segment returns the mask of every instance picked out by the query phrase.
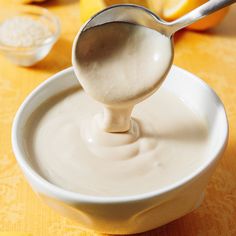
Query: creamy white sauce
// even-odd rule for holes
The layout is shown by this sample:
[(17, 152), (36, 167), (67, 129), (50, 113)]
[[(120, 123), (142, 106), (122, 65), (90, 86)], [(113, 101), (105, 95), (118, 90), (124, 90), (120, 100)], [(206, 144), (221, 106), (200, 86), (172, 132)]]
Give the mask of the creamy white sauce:
[[(65, 189), (85, 194), (99, 196), (122, 196), (131, 195), (153, 191), (172, 184), (190, 174), (204, 162), (207, 156), (208, 138), (205, 122), (201, 119), (175, 95), (161, 88), (158, 92), (148, 99), (136, 106), (133, 113), (134, 127), (128, 133), (109, 133), (87, 125), (103, 107), (90, 98), (81, 90), (71, 91), (57, 96), (41, 106), (32, 116), (27, 126), (27, 132), (25, 137), (28, 154), (34, 168), (45, 178), (49, 181)], [(85, 137), (86, 130), (90, 138)]]

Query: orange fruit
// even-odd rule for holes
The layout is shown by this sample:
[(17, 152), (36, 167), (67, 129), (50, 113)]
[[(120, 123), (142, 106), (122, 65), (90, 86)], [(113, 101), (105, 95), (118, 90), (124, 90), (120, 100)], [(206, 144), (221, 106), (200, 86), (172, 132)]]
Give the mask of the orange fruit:
[(217, 25), (223, 20), (225, 16), (228, 12), (229, 11), (229, 7), (226, 7), (206, 17), (191, 25), (186, 28), (188, 28), (192, 30), (206, 30), (211, 28)]
[(168, 21), (172, 21), (177, 19), (184, 15), (190, 11), (201, 5), (207, 1), (205, 0), (166, 0), (163, 6), (163, 18)]
[[(192, 10), (208, 1), (206, 0), (166, 0), (166, 1), (163, 7), (163, 18), (168, 21), (173, 21), (186, 14)], [(187, 28), (195, 30), (205, 30), (215, 26), (222, 20), (228, 11), (228, 8), (225, 8), (212, 14), (189, 26)]]

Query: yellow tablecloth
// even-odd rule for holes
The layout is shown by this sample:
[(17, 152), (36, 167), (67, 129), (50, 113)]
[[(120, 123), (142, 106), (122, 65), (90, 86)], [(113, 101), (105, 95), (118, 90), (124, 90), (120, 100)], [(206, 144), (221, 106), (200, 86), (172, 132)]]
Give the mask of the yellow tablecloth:
[[(40, 201), (28, 185), (15, 161), (11, 146), (11, 130), (12, 120), (16, 111), (23, 100), (36, 86), (53, 74), (71, 65), (71, 49), (72, 41), (80, 26), (78, 0), (52, 0), (47, 3), (41, 4), (56, 14), (60, 19), (62, 26), (62, 33), (59, 40), (48, 57), (37, 65), (31, 68), (21, 68), (12, 64), (0, 55), (0, 231), (8, 231), (27, 232), (35, 236), (43, 236), (64, 235), (68, 236), (81, 235), (92, 235), (79, 229), (76, 223), (60, 216)], [(196, 74), (208, 83), (218, 93), (225, 105), (229, 120), (230, 132), (228, 148), (207, 189), (205, 199), (201, 207), (188, 215), (156, 230), (141, 235), (186, 236), (225, 236), (236, 235), (236, 6), (232, 6), (230, 13), (222, 24), (212, 31), (207, 33), (200, 33), (184, 31), (175, 36), (175, 64)], [(9, 4), (10, 0), (0, 0), (0, 15), (1, 13), (1, 6)]]

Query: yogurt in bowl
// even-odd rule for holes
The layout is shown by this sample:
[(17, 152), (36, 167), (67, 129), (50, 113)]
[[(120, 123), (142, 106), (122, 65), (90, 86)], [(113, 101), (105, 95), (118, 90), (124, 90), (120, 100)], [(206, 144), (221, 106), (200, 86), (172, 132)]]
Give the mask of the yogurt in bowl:
[[(40, 124), (44, 124), (45, 118), (49, 117), (59, 117), (73, 107), (73, 112), (97, 108), (98, 104), (88, 98), (80, 88), (72, 68), (60, 72), (49, 79), (33, 91), (23, 103), (16, 115), (12, 131), (12, 139), (13, 149), (17, 160), (32, 187), (47, 204), (64, 215), (76, 220), (81, 227), (105, 233), (118, 234), (128, 234), (146, 231), (165, 224), (190, 212), (200, 204), (203, 197), (204, 190), (226, 146), (228, 135), (228, 124), (224, 108), (219, 98), (205, 83), (195, 76), (173, 65), (170, 72), (157, 93), (141, 104), (134, 111), (133, 116), (138, 128), (134, 125), (133, 133), (140, 132), (136, 137), (141, 134), (145, 134), (145, 138), (154, 138), (152, 145), (144, 140), (132, 139), (130, 144), (138, 146), (138, 153), (145, 153), (143, 160), (137, 159), (137, 154), (130, 153), (129, 159), (122, 160), (122, 149), (112, 146), (112, 155), (106, 155), (109, 147), (103, 148), (101, 143), (97, 144), (96, 149), (89, 149), (90, 153), (96, 150), (94, 157), (98, 152), (103, 154), (99, 161), (101, 165), (94, 165), (92, 170), (88, 170), (87, 161), (92, 159), (84, 151), (79, 155), (72, 155), (76, 150), (72, 148), (69, 156), (73, 157), (71, 161), (63, 159), (69, 157), (65, 155), (58, 156), (62, 147), (56, 143), (71, 132), (77, 135), (75, 127), (70, 127), (60, 130), (60, 119), (52, 123), (58, 124), (54, 127), (55, 140), (52, 140), (52, 133), (44, 127), (51, 127), (50, 122), (40, 128)], [(161, 120), (171, 127), (171, 118), (178, 114), (177, 104), (183, 109), (188, 109), (186, 117), (195, 117), (194, 127), (188, 126), (180, 132), (168, 133), (164, 126), (157, 126), (158, 135), (155, 140), (153, 125), (147, 130), (143, 130), (139, 124), (143, 120), (153, 119), (157, 122)], [(167, 160), (161, 158), (164, 148), (163, 140), (176, 141), (170, 145), (168, 151), (174, 154)], [(165, 99), (163, 108), (158, 107), (158, 102), (167, 97), (176, 97), (177, 103), (176, 107), (165, 112), (165, 106), (176, 102), (171, 99)], [(138, 162), (140, 178), (132, 178), (131, 173), (138, 173), (129, 165), (133, 160)], [(48, 137), (50, 144), (47, 150), (42, 150), (42, 137)], [(79, 150), (85, 150), (88, 135), (84, 139), (78, 140)], [(109, 166), (111, 162), (121, 165), (127, 163), (125, 167), (119, 169), (121, 173)], [(83, 134), (90, 134), (85, 115), (85, 123), (79, 129), (85, 128)], [(58, 171), (61, 167), (55, 169), (54, 167), (62, 165), (65, 175), (58, 176)], [(78, 163), (78, 169), (73, 163), (73, 158), (78, 158), (83, 168)], [(175, 147), (179, 148), (183, 154), (174, 155)], [(159, 173), (166, 168), (169, 172), (164, 177)], [(49, 148), (59, 147), (54, 156)], [(70, 100), (73, 104), (76, 100), (79, 107), (67, 105)], [(151, 166), (146, 164), (147, 158), (150, 158), (151, 149)], [(195, 154), (191, 150), (191, 142), (194, 142)], [(83, 111), (74, 119), (77, 120), (84, 115)], [(173, 157), (172, 169), (167, 166)], [(181, 147), (180, 137), (187, 148)], [(71, 147), (70, 143), (65, 142), (64, 146)], [(182, 167), (187, 160), (188, 168)], [(163, 111), (160, 115), (156, 115), (156, 111)], [(92, 141), (97, 136), (92, 133)], [(172, 123), (179, 122), (177, 117)], [(104, 163), (108, 163), (108, 168), (105, 168)], [(150, 110), (144, 109), (151, 106)], [(154, 114), (148, 116), (148, 112)], [(111, 178), (107, 178), (110, 172)], [(196, 148), (195, 144), (201, 145)], [(86, 170), (91, 171), (83, 174)], [(49, 161), (54, 161), (54, 165)], [(131, 136), (127, 135), (127, 139)], [(179, 139), (179, 143), (175, 140)]]

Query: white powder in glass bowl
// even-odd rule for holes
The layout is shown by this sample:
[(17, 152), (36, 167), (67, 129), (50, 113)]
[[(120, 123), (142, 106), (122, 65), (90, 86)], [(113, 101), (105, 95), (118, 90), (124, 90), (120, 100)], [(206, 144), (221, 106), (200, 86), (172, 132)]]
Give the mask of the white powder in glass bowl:
[(24, 16), (18, 16), (11, 18), (4, 21), (0, 26), (0, 42), (5, 45), (7, 46), (16, 47), (29, 47), (36, 46), (41, 44), (48, 38), (52, 35), (48, 27), (39, 21), (37, 21), (32, 18)]

